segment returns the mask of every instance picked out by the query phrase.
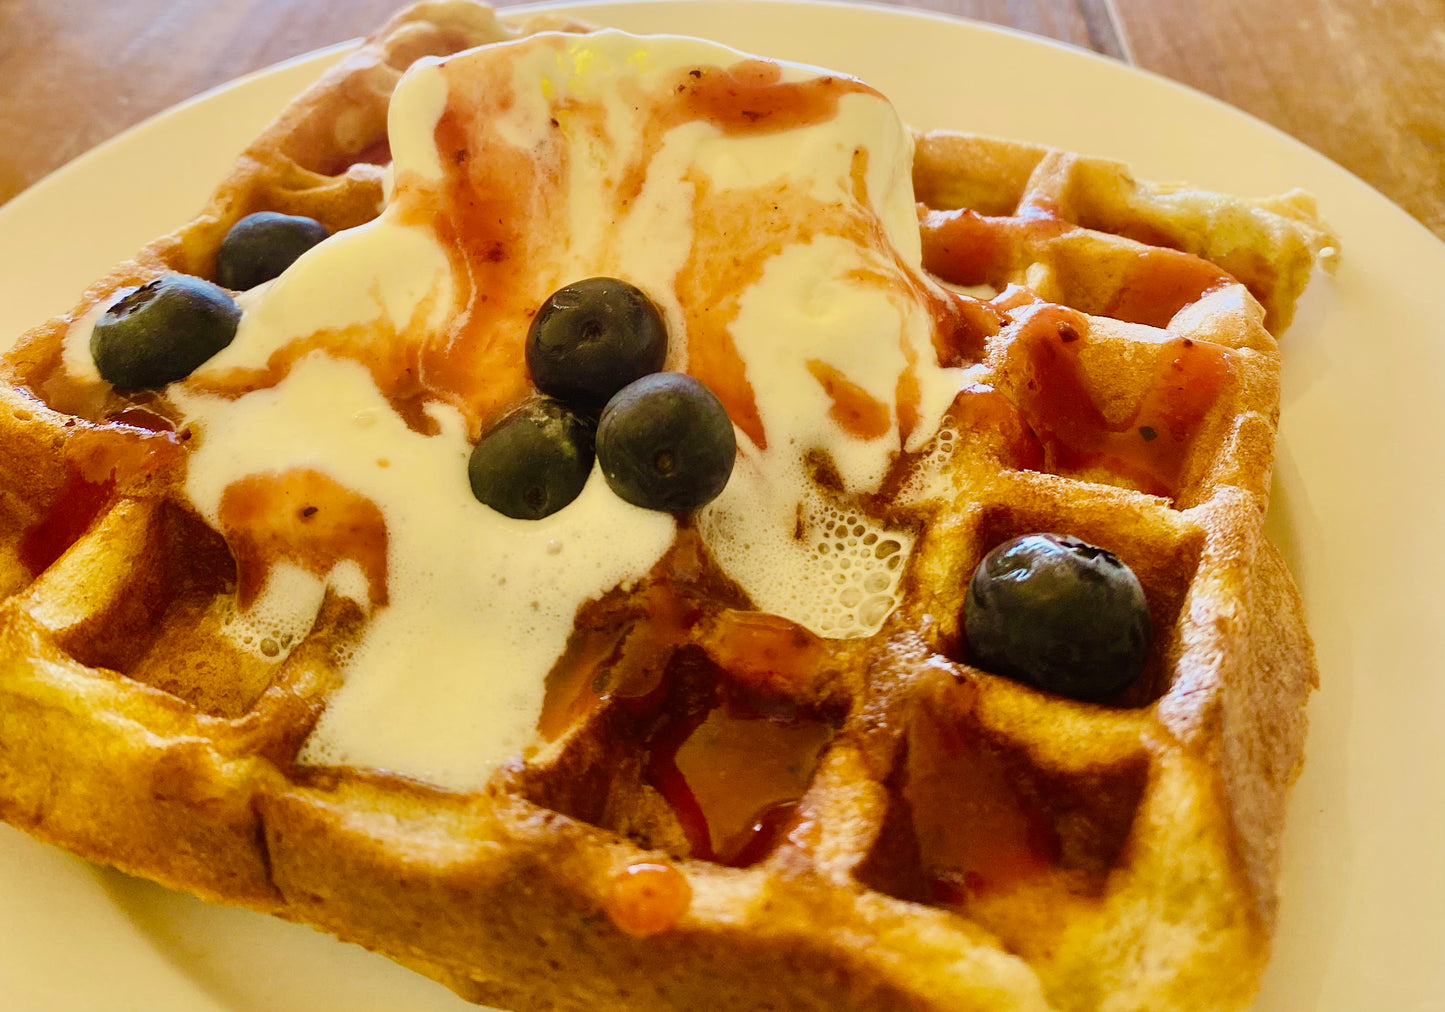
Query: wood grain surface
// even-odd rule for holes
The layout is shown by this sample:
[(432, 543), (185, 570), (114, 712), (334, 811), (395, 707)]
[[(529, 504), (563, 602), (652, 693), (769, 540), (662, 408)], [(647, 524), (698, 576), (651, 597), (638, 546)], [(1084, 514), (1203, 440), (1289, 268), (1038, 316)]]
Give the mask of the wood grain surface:
[[(1445, 0), (909, 0), (908, 5), (1003, 25), (1102, 53), (1188, 84), (1272, 123), (1359, 175), (1445, 239)], [(402, 0), (0, 0), (0, 204), (75, 156), (158, 111), (235, 77), (370, 30)]]
[(1445, 238), (1445, 0), (1112, 0), (1135, 63), (1213, 95), (1280, 128), (1372, 184), (1440, 236)]

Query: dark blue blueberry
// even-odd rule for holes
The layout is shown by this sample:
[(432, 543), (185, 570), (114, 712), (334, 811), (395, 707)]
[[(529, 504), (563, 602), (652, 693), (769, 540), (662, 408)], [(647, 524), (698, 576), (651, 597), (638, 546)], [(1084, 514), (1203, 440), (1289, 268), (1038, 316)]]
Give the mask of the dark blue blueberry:
[(525, 344), (525, 358), (536, 388), (576, 409), (595, 415), (623, 387), (642, 376), (661, 370), (666, 356), (667, 334), (660, 312), (642, 291), (624, 281), (606, 277), (583, 280), (557, 290), (544, 302), (532, 320)]
[(304, 253), (329, 236), (327, 228), (315, 219), (272, 212), (258, 212), (244, 217), (234, 224), (220, 245), (217, 256), (216, 277), (219, 284), (234, 291), (245, 291), (277, 277)]
[(242, 313), (227, 291), (203, 279), (174, 273), (155, 280), (125, 295), (109, 308), (95, 323), (89, 347), (101, 377), (119, 389), (154, 389), (183, 378), (232, 342)]
[(975, 570), (966, 595), (964, 623), (970, 664), (1062, 696), (1096, 702), (1118, 694), (1140, 675), (1147, 659), (1151, 637), (1150, 614), (1142, 587), (1132, 570), (1111, 552), (1068, 536), (1034, 534), (1009, 540), (990, 551)]
[(543, 398), (531, 401), (507, 415), (482, 437), (472, 452), (469, 463), (469, 480), (476, 499), (498, 511), (516, 519), (541, 519), (563, 508), (578, 496), (586, 482), (594, 460), (592, 426), (555, 400)]
[(597, 456), (609, 485), (622, 499), (646, 509), (683, 513), (698, 509), (717, 496), (727, 483), (737, 454), (733, 425), (718, 398), (706, 386), (684, 373), (660, 372), (641, 377), (618, 392), (603, 409), (597, 432)]

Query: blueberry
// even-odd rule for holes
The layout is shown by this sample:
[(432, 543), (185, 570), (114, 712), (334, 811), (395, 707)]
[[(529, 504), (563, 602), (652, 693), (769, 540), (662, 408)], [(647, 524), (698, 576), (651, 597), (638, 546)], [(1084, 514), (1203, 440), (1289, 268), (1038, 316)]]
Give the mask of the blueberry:
[(1046, 691), (1081, 700), (1098, 701), (1116, 694), (1138, 677), (1147, 659), (1151, 635), (1149, 610), (1142, 587), (1131, 569), (1111, 552), (1068, 536), (1035, 534), (1009, 540), (990, 551), (974, 571), (965, 599), (965, 628), (970, 663)]
[(611, 278), (592, 278), (563, 287), (547, 298), (534, 317), (525, 342), (526, 361), (536, 388), (578, 409), (595, 415), (615, 393), (634, 380), (662, 369), (667, 349), (667, 332), (659, 311), (643, 292), (625, 281)]
[(644, 508), (673, 512), (696, 510), (717, 496), (727, 484), (737, 452), (733, 426), (719, 399), (704, 385), (688, 375), (672, 372), (658, 372), (640, 378), (619, 391), (603, 409), (597, 432), (597, 454), (605, 477), (612, 489), (624, 500)]
[(315, 219), (272, 212), (257, 212), (242, 218), (232, 226), (219, 247), (216, 266), (217, 281), (226, 288), (238, 291), (248, 290), (278, 276), (304, 253), (329, 236), (327, 228)]
[(520, 519), (541, 519), (563, 508), (580, 494), (590, 472), (594, 457), (591, 425), (554, 400), (543, 398), (526, 403), (506, 416), (482, 437), (472, 452), (469, 463), (469, 479), (476, 499), (509, 517)]
[(94, 324), (90, 342), (91, 354), (103, 379), (120, 389), (154, 389), (185, 377), (233, 341), (242, 311), (224, 289), (199, 278), (171, 273), (130, 292), (113, 304)]

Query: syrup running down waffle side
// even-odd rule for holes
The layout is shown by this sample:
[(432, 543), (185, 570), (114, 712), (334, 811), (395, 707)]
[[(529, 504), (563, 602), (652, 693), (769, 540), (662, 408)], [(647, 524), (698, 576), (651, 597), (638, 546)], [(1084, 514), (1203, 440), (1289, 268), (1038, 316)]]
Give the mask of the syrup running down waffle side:
[[(1263, 530), (1279, 402), (1280, 334), (1311, 271), (1335, 246), (1303, 194), (1259, 202), (1134, 182), (1117, 163), (960, 134), (907, 134), (881, 95), (850, 78), (755, 60), (697, 41), (506, 30), (485, 7), (458, 0), (404, 11), (294, 104), (243, 156), (202, 214), (92, 287), (73, 311), (30, 333), (3, 359), (0, 416), (0, 816), (44, 840), (178, 889), (315, 925), (434, 977), (470, 1000), (517, 1010), (1218, 1010), (1247, 1008), (1270, 948), (1283, 804), (1301, 759), (1314, 664), (1298, 594)], [(715, 503), (681, 519), (623, 506), (596, 480), (553, 519), (505, 522), (474, 501), (463, 477), (467, 447), (530, 388), (518, 349), (529, 317), (557, 285), (606, 272), (629, 275), (660, 304), (675, 343), (668, 362), (706, 380), (728, 408), (742, 448), (730, 486)], [(984, 554), (1014, 536), (1047, 530), (1074, 535), (1119, 555), (1142, 582), (1155, 637), (1142, 675), (1102, 704), (1065, 700), (969, 664), (963, 593)], [(239, 297), (244, 317), (233, 346), (187, 379), (150, 393), (116, 392), (88, 363), (89, 327), (123, 290), (172, 271), (212, 277), (220, 240), (241, 216), (262, 209), (314, 217), (335, 234), (273, 283)], [(794, 162), (821, 165), (811, 177), (776, 174)]]

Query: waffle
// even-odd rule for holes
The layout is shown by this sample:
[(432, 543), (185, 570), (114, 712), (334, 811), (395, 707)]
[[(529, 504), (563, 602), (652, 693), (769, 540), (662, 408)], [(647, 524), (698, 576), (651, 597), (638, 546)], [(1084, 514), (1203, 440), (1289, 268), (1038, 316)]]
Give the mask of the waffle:
[[(172, 270), (210, 277), (221, 236), (255, 209), (306, 214), (339, 231), (372, 219), (383, 203), (387, 97), (413, 60), (513, 37), (483, 6), (425, 3), (398, 15), (297, 101), (243, 154), (202, 214), (89, 288), (73, 311), (28, 334), (4, 360), (0, 415), (0, 815), (39, 838), (182, 891), (311, 924), (432, 976), (472, 1002), (530, 1010), (1222, 1010), (1248, 1007), (1269, 950), (1285, 795), (1300, 765), (1314, 664), (1300, 602), (1280, 557), (1263, 535), (1278, 407), (1281, 333), (1312, 270), (1336, 245), (1302, 193), (1259, 202), (1135, 182), (1118, 163), (967, 134), (917, 133), (913, 166), (925, 269), (963, 295), (934, 341), (940, 360), (968, 376), (937, 432), (827, 528), (838, 553), (872, 545), (865, 520), (883, 517), (915, 538), (891, 612), (871, 636), (824, 638), (750, 607), (688, 523), (647, 577), (586, 603), (546, 687), (538, 744), (470, 791), (447, 790), (381, 769), (298, 762), (374, 612), (332, 592), (297, 641), (240, 645), (225, 629), (243, 591), (239, 546), (199, 517), (184, 489), (191, 434), (164, 395), (124, 396), (66, 371), (64, 338), (122, 290)], [(961, 617), (964, 587), (983, 554), (1008, 538), (1035, 531), (1063, 531), (1114, 551), (1144, 584), (1156, 637), (1143, 676), (1102, 706), (1061, 699), (969, 665)], [(584, 28), (544, 20), (521, 30)]]

